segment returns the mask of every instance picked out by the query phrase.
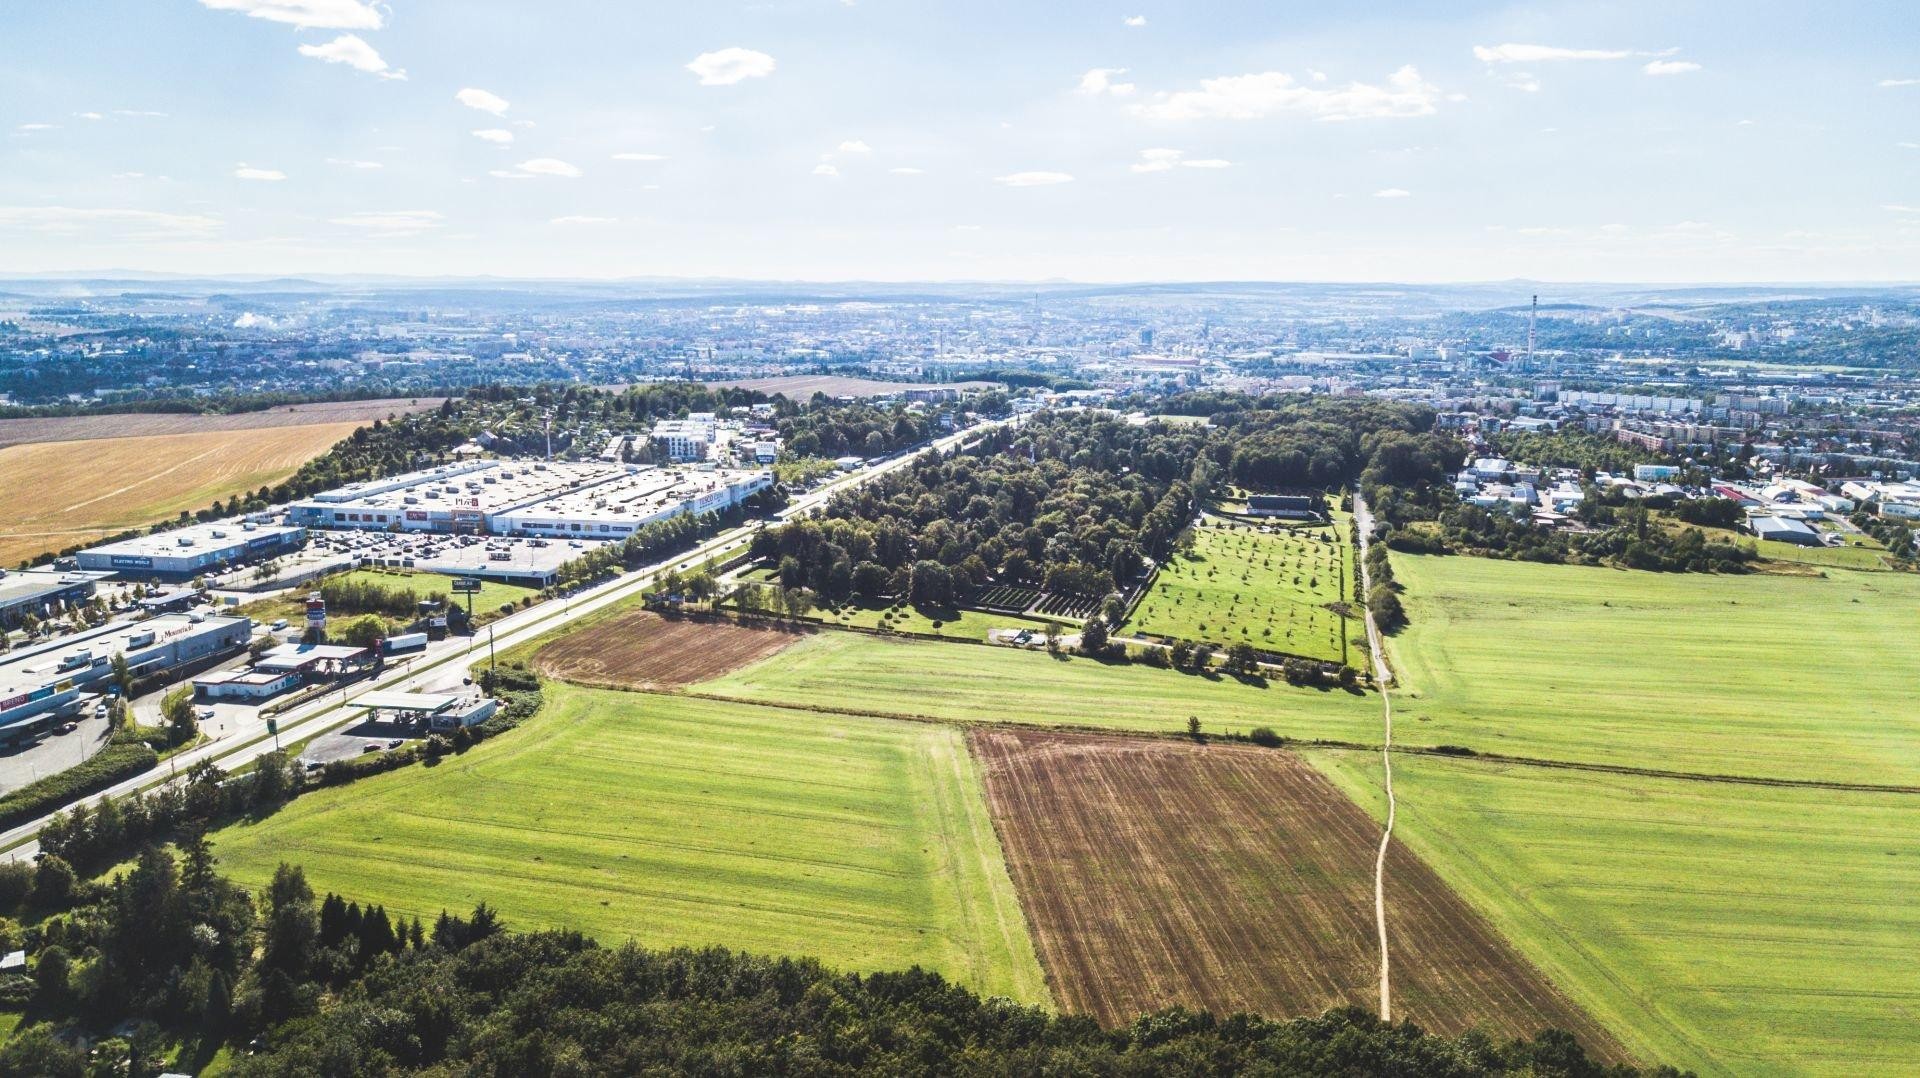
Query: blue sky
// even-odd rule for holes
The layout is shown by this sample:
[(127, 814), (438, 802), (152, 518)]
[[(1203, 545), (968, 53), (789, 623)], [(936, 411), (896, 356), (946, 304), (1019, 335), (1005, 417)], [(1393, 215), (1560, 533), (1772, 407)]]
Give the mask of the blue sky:
[(123, 268), (194, 273), (388, 273), (592, 277), (686, 275), (808, 279), (1853, 280), (1920, 279), (1920, 28), (1905, 3), (1849, 3), (1840, 15), (1801, 3), (1369, 3), (1079, 3), (790, 0), (653, 3), (564, 0), (13, 0), (0, 6), (0, 272)]

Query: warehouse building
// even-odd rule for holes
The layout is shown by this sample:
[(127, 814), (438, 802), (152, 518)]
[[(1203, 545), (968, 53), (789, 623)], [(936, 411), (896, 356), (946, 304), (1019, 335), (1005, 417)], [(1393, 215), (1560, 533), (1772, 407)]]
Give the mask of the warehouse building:
[(635, 472), (617, 480), (542, 501), (525, 509), (499, 514), (490, 521), (494, 533), (512, 535), (621, 539), (647, 524), (684, 514), (698, 515), (721, 512), (772, 486), (771, 472), (737, 471), (689, 471), (677, 469), (649, 469)]
[(291, 552), (303, 546), (307, 534), (303, 527), (244, 522), (218, 522), (184, 527), (98, 546), (78, 553), (76, 563), (81, 570), (111, 572), (130, 579), (183, 580)]
[(1252, 495), (1247, 498), (1248, 515), (1298, 520), (1318, 520), (1321, 515), (1317, 500), (1309, 496), (1285, 495)]
[(296, 503), (289, 509), (289, 521), (311, 527), (571, 538), (622, 538), (646, 523), (684, 513), (701, 514), (722, 511), (774, 484), (771, 471), (665, 469), (601, 462), (485, 461), (413, 474), (406, 482), (390, 482), (374, 490), (362, 484)]
[(27, 616), (43, 619), (68, 604), (84, 604), (94, 597), (98, 582), (113, 575), (105, 572), (32, 570), (8, 571), (0, 568), (0, 631), (18, 629)]
[(123, 623), (74, 634), (8, 653), (0, 663), (0, 744), (37, 733), (78, 708), (81, 692), (103, 690), (112, 674), (112, 655), (123, 654), (135, 678), (147, 678), (188, 667), (245, 648), (254, 627), (251, 618), (190, 615), (168, 615), (130, 624)]
[(1821, 546), (1822, 542), (1818, 532), (1800, 520), (1773, 516), (1755, 516), (1750, 518), (1749, 527), (1758, 538), (1809, 546)]
[(487, 533), (490, 517), (535, 505), (544, 500), (610, 482), (629, 474), (628, 466), (600, 462), (584, 463), (491, 460), (452, 465), (377, 482), (356, 484), (294, 503), (287, 512), (290, 523), (314, 527), (469, 534)]

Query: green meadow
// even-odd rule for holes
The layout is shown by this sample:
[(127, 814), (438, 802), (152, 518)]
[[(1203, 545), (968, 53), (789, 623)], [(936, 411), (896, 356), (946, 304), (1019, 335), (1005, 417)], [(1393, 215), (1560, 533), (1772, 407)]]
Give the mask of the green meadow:
[(1410, 625), (1387, 644), (1401, 688), (1396, 692), (1397, 738), (1411, 745), (1463, 745), (1482, 752), (1703, 773), (1904, 785), (1920, 784), (1920, 677), (1913, 663), (1914, 633), (1920, 626), (1920, 575), (1836, 570), (1809, 576), (1665, 574), (1468, 558), (1394, 555)]
[(1137, 664), (1105, 663), (1083, 657), (997, 647), (892, 640), (853, 633), (822, 633), (763, 661), (697, 687), (698, 691), (767, 702), (854, 710), (964, 722), (1006, 722), (1168, 733), (1185, 732), (1189, 717), (1199, 717), (1206, 731), (1241, 733), (1265, 725), (1288, 737), (1368, 743), (1379, 741), (1376, 696), (1293, 687), (1276, 680), (1254, 686), (1226, 676), (1184, 674)]
[(1190, 549), (1176, 553), (1164, 564), (1127, 625), (1128, 631), (1226, 645), (1244, 642), (1265, 650), (1336, 662), (1352, 662), (1348, 634), (1362, 635), (1361, 629), (1326, 606), (1350, 598), (1351, 548), (1342, 529), (1326, 528), (1263, 532), (1248, 524), (1219, 524), (1193, 528)]
[(424, 920), (486, 901), (515, 929), (574, 927), (609, 943), (631, 938), (649, 946), (717, 944), (757, 952), (810, 955), (851, 970), (929, 967), (983, 992), (1043, 1004), (1049, 998), (963, 736), (957, 727), (781, 711), (736, 704), (595, 690), (549, 682), (547, 707), (515, 732), (432, 767), (417, 766), (302, 797), (263, 822), (232, 825), (212, 836), (223, 868), (248, 884), (263, 883), (281, 861), (303, 865), (316, 890), (332, 890)]
[[(1405, 754), (1394, 759), (1398, 836), (1482, 912), (1555, 982), (1646, 1059), (1712, 1074), (1907, 1074), (1920, 1054), (1920, 976), (1915, 976), (1914, 947), (1920, 940), (1920, 795), (1829, 791), (1602, 774)], [(1315, 750), (1308, 757), (1377, 817), (1382, 814), (1378, 754)]]

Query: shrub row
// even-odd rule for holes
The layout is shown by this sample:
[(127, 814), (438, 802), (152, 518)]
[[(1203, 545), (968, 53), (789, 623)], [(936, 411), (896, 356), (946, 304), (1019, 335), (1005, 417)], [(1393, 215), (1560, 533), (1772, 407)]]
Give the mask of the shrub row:
[(147, 744), (112, 743), (85, 762), (75, 767), (37, 780), (0, 798), (0, 828), (11, 827), (56, 810), (76, 800), (156, 767), (159, 761), (158, 754)]

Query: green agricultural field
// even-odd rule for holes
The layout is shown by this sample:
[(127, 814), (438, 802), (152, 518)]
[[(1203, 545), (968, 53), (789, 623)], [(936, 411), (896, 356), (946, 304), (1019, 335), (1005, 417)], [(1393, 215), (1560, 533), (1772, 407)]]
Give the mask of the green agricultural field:
[(1205, 730), (1242, 733), (1262, 725), (1292, 738), (1377, 743), (1377, 699), (1369, 695), (1290, 687), (1276, 680), (1261, 688), (1218, 675), (1203, 677), (1139, 665), (1105, 664), (1086, 658), (994, 647), (892, 640), (851, 633), (823, 633), (761, 662), (698, 686), (697, 690), (761, 701), (919, 716), (964, 722), (1003, 722), (1159, 732), (1184, 732), (1189, 715), (1201, 718)]
[[(1920, 850), (1920, 795), (1847, 792), (1635, 777), (1396, 755), (1397, 835), (1478, 908), (1557, 984), (1647, 1059), (1711, 1074), (1907, 1074), (1920, 1056), (1920, 982), (1913, 967), (1920, 934)], [(1309, 758), (1378, 817), (1382, 812), (1377, 753), (1314, 751)]]
[(1920, 709), (1914, 705), (1913, 638), (1920, 606), (1920, 575), (1827, 570), (1824, 576), (1662, 574), (1469, 558), (1394, 555), (1411, 625), (1387, 644), (1402, 687), (1396, 694), (1397, 738), (1412, 745), (1463, 745), (1484, 752), (1705, 773), (1904, 785), (1920, 785)]
[(418, 766), (307, 795), (260, 823), (234, 825), (213, 836), (223, 868), (248, 884), (264, 883), (280, 861), (302, 864), (314, 886), (424, 919), (486, 901), (515, 929), (574, 927), (610, 943), (632, 938), (650, 946), (719, 944), (757, 952), (811, 955), (852, 970), (929, 967), (983, 992), (1046, 1003), (1047, 993), (961, 731), (953, 727), (793, 712), (681, 698), (583, 689), (554, 683), (542, 714), (511, 734), (431, 768)]
[(1364, 635), (1360, 627), (1326, 606), (1350, 598), (1351, 550), (1344, 530), (1337, 527), (1263, 532), (1243, 523), (1195, 527), (1191, 551), (1176, 554), (1161, 568), (1152, 587), (1138, 605), (1127, 627), (1131, 632), (1226, 645), (1244, 642), (1261, 649), (1334, 662), (1353, 663), (1349, 634)]
[(1841, 531), (1835, 528), (1822, 529), (1823, 534), (1836, 530), (1843, 537), (1844, 545), (1837, 547), (1810, 547), (1774, 540), (1761, 540), (1744, 531), (1688, 524), (1668, 518), (1662, 522), (1670, 531), (1699, 530), (1710, 540), (1729, 542), (1755, 550), (1762, 558), (1770, 561), (1830, 568), (1846, 568), (1864, 570), (1889, 569), (1884, 547), (1870, 537), (1860, 533)]

